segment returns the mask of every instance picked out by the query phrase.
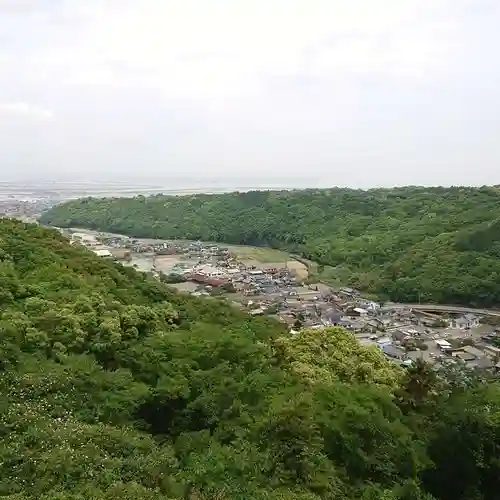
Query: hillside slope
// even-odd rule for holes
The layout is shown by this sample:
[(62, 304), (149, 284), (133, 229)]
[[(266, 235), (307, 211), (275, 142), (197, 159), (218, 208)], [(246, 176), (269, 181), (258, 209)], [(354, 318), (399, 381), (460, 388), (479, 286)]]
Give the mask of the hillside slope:
[(496, 500), (500, 484), (498, 453), (500, 446), (500, 391), (497, 383), (470, 377), (458, 382), (440, 380), (423, 364), (405, 373), (372, 348), (361, 347), (350, 334), (338, 329), (307, 331), (291, 338), (278, 323), (261, 318), (253, 319), (216, 300), (201, 300), (177, 294), (146, 276), (101, 259), (85, 249), (69, 246), (57, 232), (8, 220), (0, 220), (0, 497), (12, 500), (164, 499), (219, 500), (435, 500)]
[(362, 190), (339, 189), (309, 190), (286, 192), (257, 192), (211, 195), (138, 197), (129, 199), (86, 199), (74, 201), (57, 206), (42, 216), (43, 223), (66, 227), (78, 226), (145, 237), (195, 239), (280, 248), (296, 252), (327, 267), (323, 271), (325, 277), (338, 280), (396, 301), (414, 301), (466, 304), (477, 306), (499, 306), (500, 299), (500, 191), (494, 187), (472, 188), (467, 187), (437, 188), (406, 187), (406, 188)]

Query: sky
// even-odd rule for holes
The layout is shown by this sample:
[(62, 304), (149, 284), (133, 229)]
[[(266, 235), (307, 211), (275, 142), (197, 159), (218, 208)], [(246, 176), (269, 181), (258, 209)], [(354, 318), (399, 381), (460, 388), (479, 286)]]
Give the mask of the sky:
[(471, 185), (500, 184), (500, 1), (494, 0), (26, 0), (0, 0), (0, 172), (2, 180), (65, 179), (160, 179), (185, 186), (211, 183), (232, 185), (312, 187), (316, 186)]

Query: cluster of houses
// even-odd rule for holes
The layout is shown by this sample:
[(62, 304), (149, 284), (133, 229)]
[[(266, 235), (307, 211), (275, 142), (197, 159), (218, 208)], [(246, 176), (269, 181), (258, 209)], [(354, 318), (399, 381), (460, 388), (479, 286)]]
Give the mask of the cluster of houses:
[(71, 244), (80, 244), (92, 250), (96, 255), (100, 257), (126, 261), (130, 259), (131, 255), (131, 252), (125, 248), (118, 245), (110, 245), (106, 244), (100, 239), (93, 234), (82, 232), (71, 232), (67, 234)]
[[(408, 308), (390, 308), (365, 298), (356, 290), (349, 288), (334, 289), (321, 283), (304, 284), (286, 264), (271, 264), (245, 265), (225, 247), (199, 242), (161, 242), (153, 240), (140, 240), (115, 236), (99, 237), (86, 233), (75, 232), (70, 235), (71, 241), (83, 244), (100, 256), (126, 260), (132, 255), (152, 255), (151, 270), (155, 276), (169, 275), (178, 277), (179, 288), (194, 295), (212, 295), (216, 292), (227, 294), (227, 298), (253, 315), (271, 315), (288, 325), (292, 334), (300, 334), (301, 328), (320, 328), (328, 326), (338, 326), (351, 331), (362, 344), (378, 346), (387, 357), (399, 363), (409, 364), (419, 358), (435, 363), (445, 360), (464, 364), (471, 368), (484, 368), (500, 370), (500, 349), (491, 344), (500, 332), (481, 324), (479, 315), (469, 314), (445, 316), (412, 310)], [(173, 256), (180, 256), (167, 270), (161, 264)]]
[[(268, 305), (281, 296), (286, 296), (294, 293), (294, 287), (298, 286), (298, 281), (293, 270), (289, 269), (284, 265), (264, 265), (258, 268), (253, 265), (246, 265), (240, 262), (229, 253), (220, 253), (206, 256), (193, 265), (180, 263), (172, 268), (172, 273), (184, 276), (185, 280), (196, 283), (208, 290), (212, 287), (229, 286), (241, 302), (249, 302), (253, 299), (258, 300), (262, 306)], [(193, 293), (204, 291), (200, 289)], [(212, 260), (207, 262), (207, 257)]]
[(26, 197), (10, 195), (11, 196), (0, 196), (0, 215), (3, 217), (17, 218), (29, 222), (35, 222), (40, 213), (54, 205), (57, 202), (51, 198), (39, 197)]
[(452, 362), (462, 363), (469, 368), (491, 369), (500, 371), (500, 349), (494, 345), (496, 339), (500, 340), (500, 332), (489, 326), (481, 324), (481, 318), (473, 314), (439, 316), (409, 309), (392, 310), (381, 307), (373, 312), (367, 312), (360, 320), (347, 316), (348, 322), (340, 321), (339, 325), (351, 330), (362, 344), (378, 346), (388, 358), (402, 364), (410, 364), (419, 358), (431, 363)]

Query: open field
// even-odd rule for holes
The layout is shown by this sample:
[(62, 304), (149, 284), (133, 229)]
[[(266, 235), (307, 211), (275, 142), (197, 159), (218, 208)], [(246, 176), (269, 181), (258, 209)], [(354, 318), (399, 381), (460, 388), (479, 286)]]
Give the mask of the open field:
[(156, 266), (159, 270), (168, 274), (175, 265), (181, 264), (185, 264), (189, 266), (193, 266), (197, 263), (197, 259), (190, 259), (182, 255), (162, 255), (160, 256), (156, 256), (155, 260)]
[(225, 245), (221, 244), (221, 247), (227, 248), (239, 258), (243, 261), (257, 261), (261, 263), (268, 263), (285, 262), (290, 259), (289, 254), (283, 251), (267, 248), (238, 245)]
[(298, 261), (294, 260), (289, 260), (287, 263), (287, 267), (295, 272), (298, 278), (303, 279), (307, 279), (309, 274), (308, 269), (306, 265)]
[(308, 269), (306, 265), (294, 259), (286, 252), (278, 250), (266, 248), (248, 246), (234, 245), (223, 245), (227, 248), (240, 260), (247, 265), (253, 265), (256, 267), (273, 268), (282, 268), (287, 267), (295, 272), (300, 279), (306, 279), (308, 276)]

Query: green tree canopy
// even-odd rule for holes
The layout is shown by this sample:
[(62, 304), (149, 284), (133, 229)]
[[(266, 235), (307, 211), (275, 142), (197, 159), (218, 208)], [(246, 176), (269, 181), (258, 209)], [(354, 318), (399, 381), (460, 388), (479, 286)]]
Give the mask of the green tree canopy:
[(55, 231), (8, 220), (0, 220), (0, 269), (4, 301), (0, 309), (0, 497), (12, 500), (162, 499), (175, 500), (444, 500), (497, 499), (499, 484), (500, 388), (496, 380), (480, 380), (469, 374), (464, 385), (450, 372), (444, 378), (424, 364), (405, 371), (385, 359), (382, 352), (359, 345), (351, 335), (341, 329), (304, 330), (292, 337), (282, 325), (266, 317), (252, 318), (220, 301), (180, 295), (164, 284), (134, 270), (100, 258), (84, 248), (71, 246)]

